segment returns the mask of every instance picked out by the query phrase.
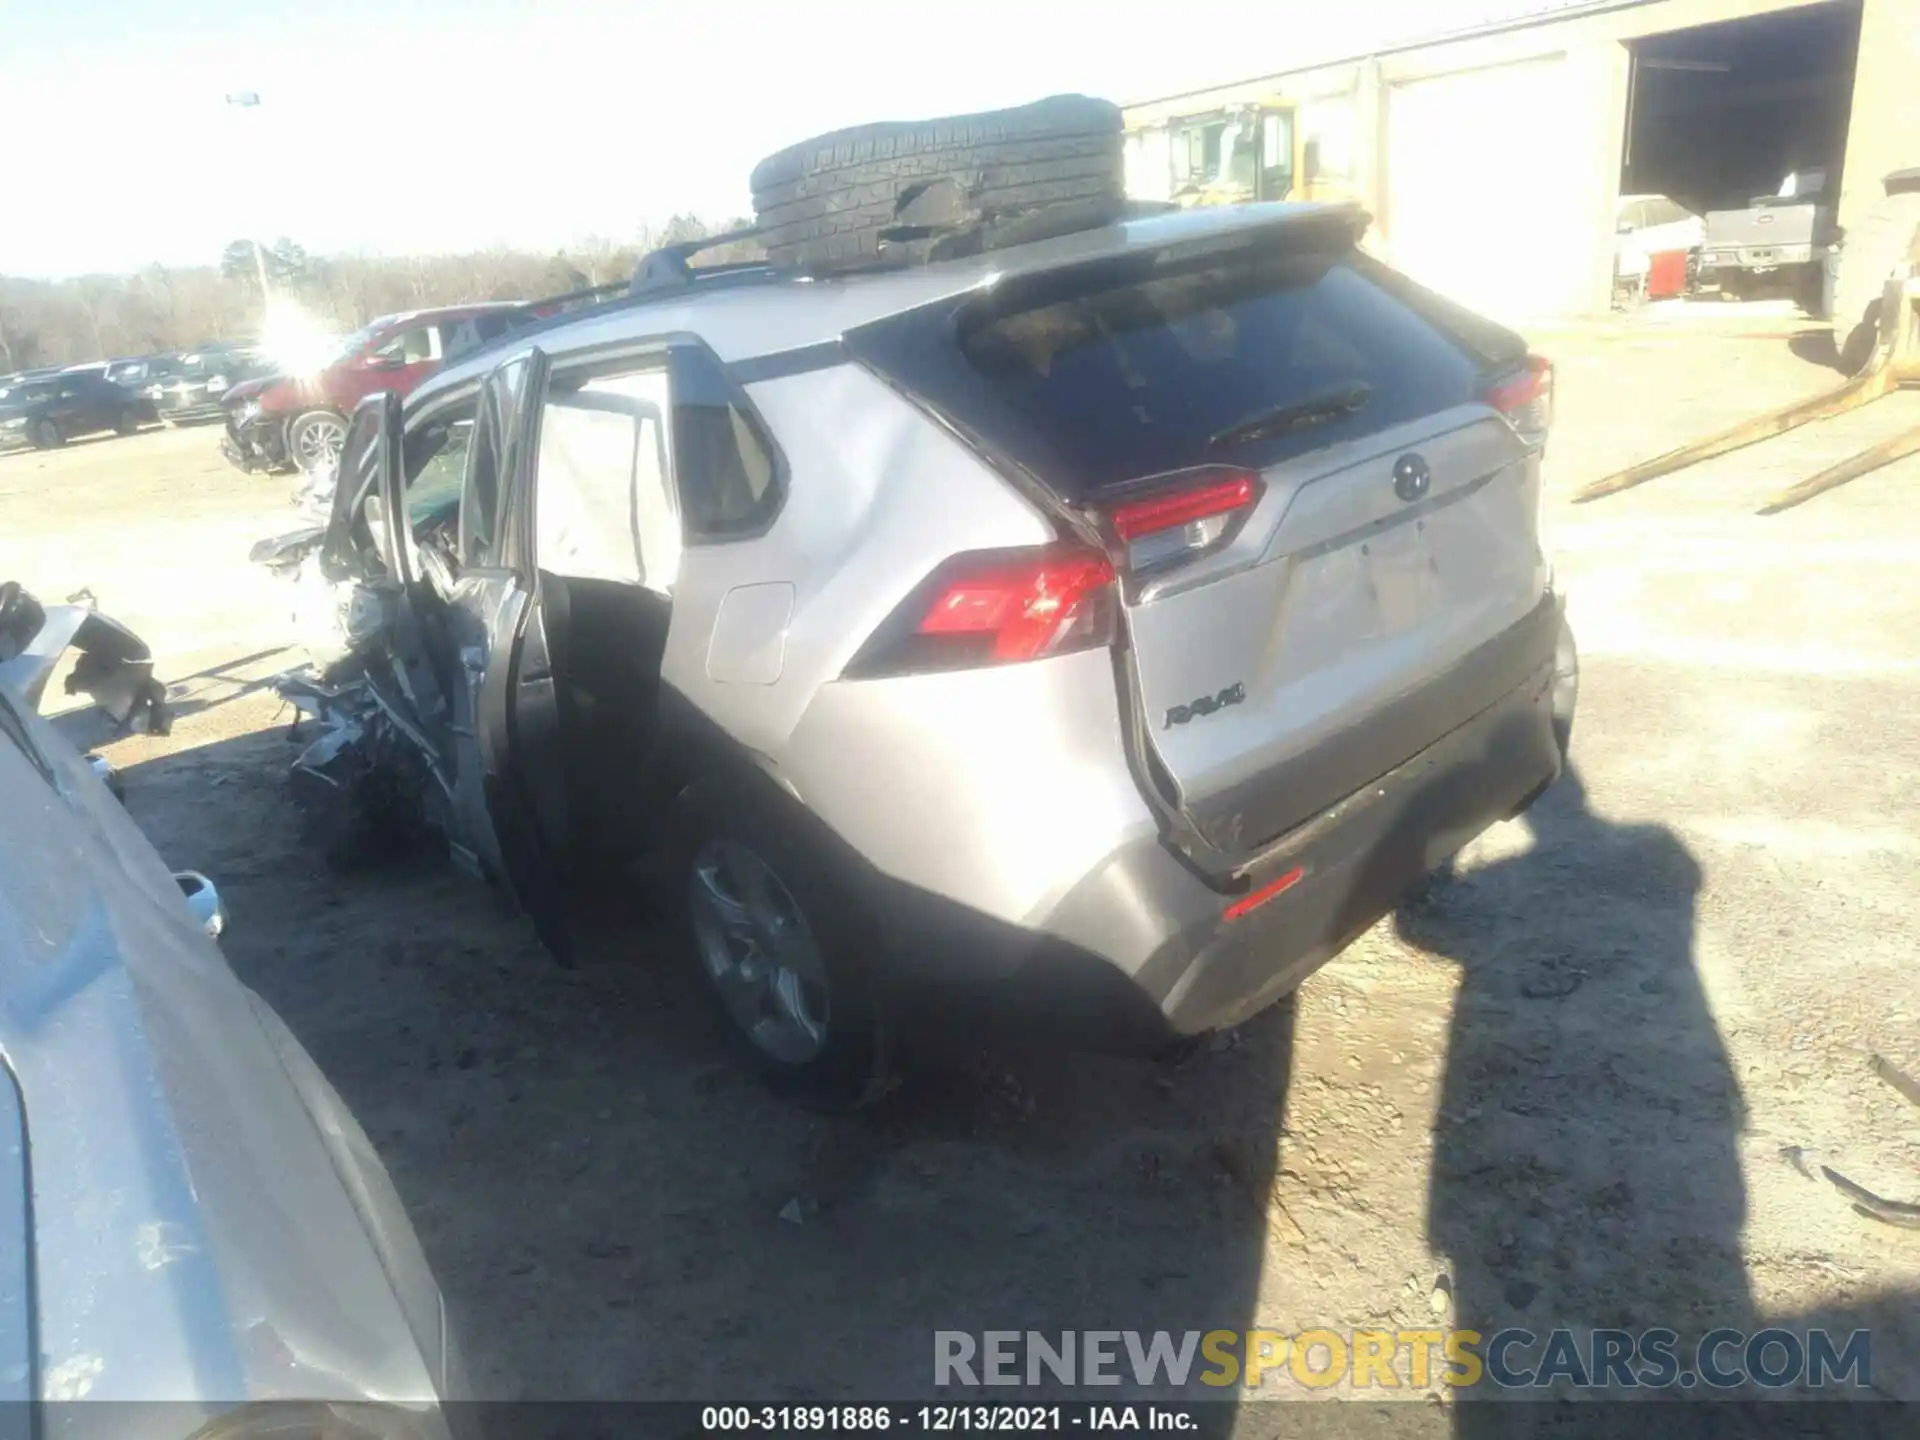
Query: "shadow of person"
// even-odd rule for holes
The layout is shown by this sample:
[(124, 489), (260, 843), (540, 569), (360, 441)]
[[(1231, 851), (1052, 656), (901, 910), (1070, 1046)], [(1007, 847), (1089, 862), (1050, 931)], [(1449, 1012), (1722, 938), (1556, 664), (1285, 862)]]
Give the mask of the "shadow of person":
[[(1675, 1353), (1685, 1369), (1698, 1336), (1717, 1327), (1756, 1328), (1740, 1246), (1746, 1199), (1736, 1150), (1745, 1108), (1696, 970), (1693, 939), (1701, 870), (1677, 834), (1661, 825), (1612, 823), (1594, 813), (1579, 774), (1570, 768), (1527, 815), (1532, 848), (1425, 888), (1396, 912), (1401, 938), (1461, 966), (1438, 1114), (1428, 1213), (1429, 1242), (1451, 1262), (1452, 1325), (1491, 1335), (1510, 1326), (1530, 1331), (1542, 1341), (1508, 1352), (1516, 1373), (1539, 1367), (1549, 1331), (1567, 1327), (1590, 1362), (1592, 1329), (1666, 1327), (1679, 1333)], [(1499, 1387), (1483, 1381), (1457, 1410), (1456, 1433), (1491, 1434), (1509, 1418), (1473, 1401)]]

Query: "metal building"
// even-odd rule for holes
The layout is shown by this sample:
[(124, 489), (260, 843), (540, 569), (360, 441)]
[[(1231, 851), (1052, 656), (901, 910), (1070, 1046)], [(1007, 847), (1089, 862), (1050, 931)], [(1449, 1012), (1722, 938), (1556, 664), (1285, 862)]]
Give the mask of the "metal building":
[(1603, 312), (1611, 295), (1619, 197), (1660, 193), (1693, 211), (1742, 206), (1797, 170), (1826, 169), (1842, 228), (1879, 199), (1884, 175), (1920, 158), (1920, 0), (1508, 0), (1490, 0), (1485, 24), (1433, 38), (1382, 36), (1364, 55), (1288, 57), (1276, 38), (1273, 60), (1298, 62), (1247, 81), (1128, 106), (1128, 188), (1142, 198), (1164, 198), (1170, 179), (1214, 163), (1190, 117), (1238, 113), (1254, 160), (1242, 190), (1356, 198), (1375, 216), (1374, 246), (1397, 265), (1471, 306), (1513, 320)]

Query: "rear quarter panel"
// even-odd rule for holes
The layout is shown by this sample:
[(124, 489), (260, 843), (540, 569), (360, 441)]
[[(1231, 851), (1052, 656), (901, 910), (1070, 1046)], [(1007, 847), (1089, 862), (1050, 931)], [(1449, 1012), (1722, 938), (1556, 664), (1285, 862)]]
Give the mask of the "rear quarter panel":
[[(1047, 522), (969, 450), (862, 367), (847, 365), (752, 385), (748, 394), (778, 439), (791, 470), (786, 504), (768, 534), (757, 539), (688, 548), (676, 592), (664, 671), (666, 681), (751, 752), (815, 813), (883, 872), (1004, 919), (1021, 921), (1041, 912), (1125, 836), (1152, 825), (1123, 757), (1111, 655), (1103, 649), (1036, 663), (895, 679), (844, 681), (841, 672), (874, 630), (940, 561), (966, 550), (1047, 543), (1055, 537)], [(736, 585), (791, 583), (795, 597), (777, 679), (768, 685), (723, 683), (712, 647), (720, 602)]]
[[(749, 749), (777, 760), (821, 686), (835, 681), (861, 643), (934, 566), (953, 553), (976, 548), (1043, 543), (1052, 537), (1044, 521), (970, 454), (864, 369), (847, 365), (752, 385), (747, 392), (786, 456), (788, 495), (770, 530), (760, 537), (688, 546), (674, 593), (674, 619), (665, 654), (664, 678)], [(723, 599), (736, 586), (788, 582), (795, 591), (778, 679), (768, 686), (719, 683), (709, 673), (714, 620)]]

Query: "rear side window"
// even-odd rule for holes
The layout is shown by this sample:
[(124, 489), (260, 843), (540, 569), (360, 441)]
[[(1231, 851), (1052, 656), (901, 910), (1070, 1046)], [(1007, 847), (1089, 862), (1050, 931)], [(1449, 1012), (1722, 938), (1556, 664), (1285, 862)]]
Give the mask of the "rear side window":
[(775, 454), (759, 422), (717, 362), (702, 349), (676, 347), (670, 359), (674, 467), (686, 539), (690, 542), (725, 540), (760, 533), (770, 523), (780, 503), (780, 474)]
[[(1475, 398), (1491, 357), (1481, 346), (1524, 354), (1524, 344), (1503, 331), (1473, 338), (1436, 300), (1347, 246), (1306, 254), (1268, 236), (1258, 245), (1175, 263), (1113, 265), (1083, 276), (1068, 272), (1025, 287), (1012, 304), (995, 297), (960, 313), (952, 330), (921, 328), (913, 343), (882, 337), (868, 357), (980, 440), (1014, 459), (1068, 499), (1087, 499), (1133, 481), (1205, 464), (1260, 466), (1438, 412)], [(943, 343), (958, 351), (958, 365), (934, 353)]]

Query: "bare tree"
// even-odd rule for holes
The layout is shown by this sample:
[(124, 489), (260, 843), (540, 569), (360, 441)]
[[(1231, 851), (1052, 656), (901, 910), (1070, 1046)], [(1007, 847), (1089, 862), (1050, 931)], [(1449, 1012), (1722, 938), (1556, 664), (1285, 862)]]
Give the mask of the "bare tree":
[[(280, 237), (256, 254), (252, 239), (235, 239), (213, 265), (175, 268), (152, 266), (136, 274), (40, 282), (0, 276), (0, 369), (8, 371), (38, 364), (63, 364), (118, 355), (185, 350), (216, 340), (254, 338), (261, 327), (260, 269), (264, 263), (271, 287), (344, 332), (378, 315), (413, 308), (490, 299), (531, 299), (616, 282), (632, 274), (641, 256), (656, 246), (700, 239), (739, 228), (746, 222), (712, 225), (693, 215), (677, 215), (658, 228), (643, 227), (627, 239), (591, 235), (557, 253), (539, 254), (503, 249), (448, 255), (381, 257), (353, 254), (313, 256), (292, 238)], [(750, 242), (716, 247), (700, 255), (700, 264), (758, 257)]]

